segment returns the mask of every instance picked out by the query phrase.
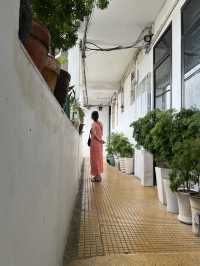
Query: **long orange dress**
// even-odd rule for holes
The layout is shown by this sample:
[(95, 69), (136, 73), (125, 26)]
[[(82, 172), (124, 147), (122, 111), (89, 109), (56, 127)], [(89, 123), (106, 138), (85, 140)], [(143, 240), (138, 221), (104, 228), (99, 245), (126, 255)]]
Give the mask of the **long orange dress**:
[(103, 128), (102, 123), (97, 121), (92, 124), (91, 135), (90, 155), (91, 173), (92, 176), (96, 177), (101, 175), (102, 172), (103, 174), (103, 143), (102, 139), (103, 135)]

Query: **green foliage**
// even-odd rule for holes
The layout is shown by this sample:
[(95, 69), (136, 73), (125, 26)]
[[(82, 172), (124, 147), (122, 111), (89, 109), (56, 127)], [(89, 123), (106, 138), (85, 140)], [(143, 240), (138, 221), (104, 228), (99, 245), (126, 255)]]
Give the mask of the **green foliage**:
[(182, 142), (177, 142), (174, 147), (174, 154), (171, 166), (172, 166), (172, 172), (170, 176), (171, 186), (172, 191), (176, 191), (181, 187), (187, 191), (190, 191), (192, 185), (197, 183), (199, 182), (200, 172), (200, 139), (198, 138), (199, 139), (189, 138), (191, 139), (187, 139)]
[(67, 63), (67, 59), (65, 55), (63, 55), (61, 56), (56, 60), (60, 63), (61, 66)]
[(171, 135), (173, 131), (174, 110), (170, 110), (168, 111), (159, 113), (159, 119), (152, 130), (150, 131), (151, 147), (152, 145), (151, 153), (153, 150), (154, 157), (156, 164), (160, 166), (169, 168), (169, 166), (172, 160), (173, 156), (173, 145), (171, 139)]
[(91, 13), (95, 5), (99, 8), (103, 9), (107, 7), (110, 1), (104, 0), (96, 0), (98, 1), (92, 0), (32, 0), (33, 16), (40, 21), (45, 25), (46, 25), (50, 32), (52, 37), (52, 45), (51, 43), (52, 51), (53, 55), (56, 48), (61, 49), (61, 47), (64, 51), (74, 46), (78, 38), (77, 33), (80, 26), (81, 22), (83, 22), (85, 16), (89, 16)]
[(84, 112), (80, 104), (76, 99), (75, 97), (73, 98), (71, 98), (71, 103), (70, 101), (72, 116), (73, 117), (72, 120), (76, 119), (79, 120), (79, 121), (82, 125), (84, 122), (85, 113)]
[(161, 114), (162, 116), (162, 111), (158, 110), (160, 109), (155, 109), (142, 118), (141, 118), (135, 122), (132, 123), (131, 126), (134, 130), (133, 131), (133, 137), (137, 143), (137, 148), (141, 148), (142, 147), (147, 150), (153, 154), (155, 154), (155, 146), (154, 148), (151, 132), (153, 130), (156, 124), (160, 119)]
[(133, 136), (137, 142), (138, 147), (143, 147), (154, 155), (157, 165), (164, 167), (172, 168), (171, 178), (170, 176), (172, 190), (176, 191), (181, 187), (189, 191), (192, 185), (199, 181), (200, 173), (200, 112), (195, 109), (183, 109), (179, 112), (175, 112), (174, 110), (165, 111), (165, 112), (157, 110), (152, 111), (142, 118), (132, 124), (134, 131)]
[(171, 133), (171, 141), (173, 146), (176, 142), (181, 142), (183, 141), (194, 134), (195, 134), (194, 129), (192, 134), (192, 127), (190, 135), (188, 130), (190, 125), (194, 118), (193, 117), (194, 114), (198, 114), (200, 112), (194, 109), (183, 109), (179, 112), (175, 113), (172, 126), (173, 130)]
[(131, 158), (133, 157), (133, 146), (125, 135), (121, 133), (113, 133), (111, 136), (110, 141), (108, 145), (107, 150), (113, 154), (118, 155), (116, 156)]
[(173, 122), (173, 128), (171, 136), (171, 140), (173, 153), (173, 159), (171, 164), (172, 172), (170, 180), (171, 180), (171, 188), (174, 192), (181, 186), (185, 188), (185, 189), (189, 191), (193, 183), (197, 183), (199, 181), (200, 171), (200, 111), (193, 109), (183, 109), (175, 115)]

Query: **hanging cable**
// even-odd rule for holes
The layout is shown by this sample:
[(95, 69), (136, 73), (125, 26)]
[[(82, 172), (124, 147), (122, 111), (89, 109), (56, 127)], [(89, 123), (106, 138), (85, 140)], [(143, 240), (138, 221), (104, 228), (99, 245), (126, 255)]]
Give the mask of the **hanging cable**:
[[(123, 46), (124, 45), (119, 45), (114, 47), (104, 48), (97, 44), (91, 41), (86, 41), (86, 50), (93, 51), (103, 51), (107, 52), (119, 50), (123, 50), (135, 48), (143, 48), (147, 47), (150, 43), (153, 35), (152, 35), (151, 31), (151, 27), (146, 27), (141, 33), (138, 38), (135, 42), (129, 45)], [(87, 44), (94, 46), (95, 48), (87, 46)], [(148, 30), (148, 35), (145, 35), (145, 31), (146, 33)], [(142, 42), (144, 42), (140, 45), (138, 45)]]

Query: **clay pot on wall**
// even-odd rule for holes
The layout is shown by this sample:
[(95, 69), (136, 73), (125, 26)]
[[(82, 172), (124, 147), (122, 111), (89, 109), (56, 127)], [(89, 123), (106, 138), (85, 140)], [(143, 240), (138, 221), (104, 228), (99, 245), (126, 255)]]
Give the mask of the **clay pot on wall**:
[(59, 76), (60, 72), (60, 65), (58, 61), (52, 56), (49, 55), (47, 59), (47, 62), (42, 72), (42, 74), (48, 85), (51, 91), (54, 93), (55, 88), (58, 76)]
[(35, 20), (32, 20), (32, 28), (31, 33), (28, 39), (25, 44), (25, 46), (27, 50), (33, 61), (37, 67), (40, 72), (42, 72), (43, 69), (47, 62), (48, 55), (50, 44), (51, 38), (49, 30), (43, 25), (39, 22)]
[(66, 101), (66, 97), (69, 87), (69, 85), (71, 77), (69, 73), (61, 69), (57, 81), (55, 89), (54, 94), (56, 98), (60, 104), (62, 108), (63, 108)]

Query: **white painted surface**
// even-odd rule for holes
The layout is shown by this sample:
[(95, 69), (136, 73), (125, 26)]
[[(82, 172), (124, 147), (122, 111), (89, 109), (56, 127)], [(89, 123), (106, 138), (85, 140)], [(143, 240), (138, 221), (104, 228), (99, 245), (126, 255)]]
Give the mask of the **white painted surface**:
[[(87, 36), (88, 41), (92, 42), (104, 48), (109, 48), (118, 45), (129, 45), (134, 43), (138, 38), (141, 33), (146, 27), (151, 25), (155, 19), (165, 0), (151, 0), (151, 4), (147, 4), (146, 0), (122, 0), (109, 1), (111, 2), (107, 9), (103, 10), (95, 9), (92, 16), (89, 26)], [(96, 94), (101, 94), (102, 90), (106, 89), (105, 83), (111, 84), (117, 91), (120, 87), (119, 83), (130, 61), (135, 53), (136, 49), (107, 52), (103, 52), (87, 51), (86, 56), (86, 71), (88, 87), (88, 91), (96, 90)], [(109, 89), (105, 92), (101, 103), (107, 104), (110, 99)], [(96, 100), (98, 100), (97, 96), (89, 92), (89, 103), (97, 104)], [(94, 48), (95, 47), (88, 44), (87, 46)], [(117, 88), (115, 85), (117, 81), (118, 83)]]
[(177, 198), (175, 193), (173, 192), (172, 191), (170, 187), (170, 181), (169, 179), (165, 179), (163, 180), (164, 184), (164, 189), (166, 194), (167, 210), (168, 212), (175, 213), (177, 214), (178, 212), (178, 203)]
[(0, 121), (1, 125), (0, 136), (0, 213), (0, 264), (8, 266), (34, 266), (38, 265), (49, 266), (57, 266), (62, 265), (62, 258), (74, 202), (77, 190), (80, 173), (81, 152), (80, 139), (78, 135), (52, 95), (43, 79), (26, 56), (17, 39), (18, 26), (18, 15), (19, 1), (2, 1), (0, 5), (0, 31), (2, 35), (0, 46), (1, 67), (0, 72)]
[[(181, 40), (181, 8), (185, 2), (185, 0), (180, 0), (175, 9), (172, 12), (172, 7), (175, 6), (176, 0), (168, 0), (163, 7), (160, 12), (155, 21), (154, 26), (154, 30), (155, 36), (159, 31), (158, 39), (172, 22), (172, 32), (173, 36), (172, 45), (172, 108), (179, 110), (181, 107)], [(113, 131), (121, 131), (127, 135), (131, 141), (132, 135), (132, 129), (129, 127), (130, 123), (145, 115), (148, 111), (147, 104), (147, 95), (145, 92), (142, 94), (136, 93), (136, 98), (135, 102), (131, 106), (130, 103), (129, 98), (125, 92), (130, 91), (130, 73), (128, 73), (127, 77), (124, 83), (125, 95), (125, 110), (122, 114), (119, 110), (118, 113), (118, 117), (115, 118), (118, 122)], [(149, 72), (151, 76), (151, 109), (153, 109), (154, 101), (153, 73), (153, 47), (147, 55), (142, 52), (138, 55), (137, 59), (131, 68), (135, 68), (138, 77), (137, 79), (138, 85)], [(138, 176), (142, 179), (144, 169), (141, 169), (141, 154), (136, 151), (135, 158), (135, 170)], [(154, 166), (152, 164), (151, 168)]]
[[(101, 111), (97, 110), (99, 109), (94, 107), (89, 109), (85, 109), (85, 117), (84, 124), (85, 124), (84, 128), (83, 132), (84, 131), (82, 138), (83, 146), (83, 152), (84, 156), (88, 157), (89, 156), (89, 152), (90, 150), (87, 144), (88, 139), (90, 130), (93, 122), (91, 118), (91, 115), (93, 111), (98, 111), (99, 113), (99, 121), (101, 121), (103, 125), (103, 138), (106, 142), (109, 132), (109, 107), (103, 107), (103, 110)], [(107, 145), (104, 145), (104, 152), (105, 150), (105, 146)]]
[(79, 99), (81, 88), (80, 84), (81, 78), (81, 70), (80, 72), (81, 66), (81, 56), (80, 51), (78, 43), (76, 46), (68, 51), (68, 72), (70, 73), (71, 77), (71, 81), (70, 83), (72, 87), (73, 85), (76, 93), (76, 95)]
[(144, 186), (153, 186), (153, 158), (151, 154), (144, 150), (137, 150), (136, 148), (135, 153), (135, 176), (139, 178), (141, 180), (141, 184)]

